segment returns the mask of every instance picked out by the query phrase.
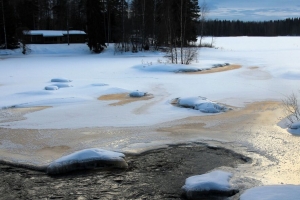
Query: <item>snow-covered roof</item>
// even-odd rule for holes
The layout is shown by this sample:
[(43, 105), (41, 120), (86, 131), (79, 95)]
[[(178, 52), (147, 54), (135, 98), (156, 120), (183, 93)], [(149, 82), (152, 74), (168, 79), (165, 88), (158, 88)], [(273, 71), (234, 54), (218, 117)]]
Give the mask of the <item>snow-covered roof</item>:
[[(64, 30), (31, 30), (27, 32), (24, 34), (29, 35), (43, 35), (45, 37), (58, 37), (63, 36), (68, 34), (68, 31)], [(83, 31), (77, 30), (70, 30), (69, 33), (71, 35), (85, 35), (87, 34)]]

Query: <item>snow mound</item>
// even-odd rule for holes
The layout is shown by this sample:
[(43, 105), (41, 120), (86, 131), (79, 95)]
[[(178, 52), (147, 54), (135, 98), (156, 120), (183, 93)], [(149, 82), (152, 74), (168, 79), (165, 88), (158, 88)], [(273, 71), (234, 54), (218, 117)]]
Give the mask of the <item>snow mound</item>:
[(229, 63), (226, 63), (222, 64), (215, 64), (214, 63), (213, 68), (217, 68), (226, 66), (231, 65)]
[(291, 123), (288, 128), (288, 132), (296, 136), (300, 136), (300, 121), (296, 121), (296, 122)]
[(193, 67), (185, 65), (173, 64), (156, 64), (152, 65), (138, 65), (133, 67), (133, 68), (144, 71), (153, 72), (176, 72), (174, 73), (183, 72), (195, 72), (200, 71), (202, 70), (194, 67)]
[(128, 94), (130, 95), (128, 96), (133, 97), (141, 97), (146, 96), (147, 93), (146, 92), (134, 91)]
[(52, 81), (50, 82), (71, 82), (73, 81), (65, 78), (54, 78), (50, 80)]
[(300, 129), (300, 122), (298, 121), (296, 122), (295, 122), (290, 125), (290, 129)]
[(190, 108), (201, 111), (201, 112), (206, 113), (217, 113), (224, 112), (230, 109), (226, 108), (228, 107), (223, 106), (211, 101), (204, 97), (189, 97), (187, 98), (178, 98), (177, 101), (177, 105), (181, 107)]
[(58, 88), (62, 88), (73, 87), (72, 85), (65, 83), (58, 83), (51, 85)]
[(256, 199), (263, 200), (294, 200), (299, 199), (300, 195), (300, 186), (292, 185), (276, 185), (272, 186), (263, 186), (252, 188), (247, 190), (240, 196), (240, 200), (252, 200)]
[(182, 188), (183, 192), (183, 196), (184, 195), (189, 199), (200, 199), (200, 197), (205, 195), (210, 196), (231, 196), (238, 192), (230, 186), (229, 181), (232, 176), (232, 174), (227, 172), (221, 171), (217, 170), (219, 171), (214, 171), (206, 174), (193, 176), (186, 179), (185, 184)]
[(86, 149), (72, 153), (72, 154), (62, 157), (52, 162), (47, 168), (47, 174), (59, 174), (77, 170), (89, 169), (102, 168), (127, 168), (128, 166), (125, 160), (125, 155), (121, 153), (95, 148), (90, 149)]
[(46, 85), (45, 90), (58, 90), (59, 89), (58, 86), (47, 86)]

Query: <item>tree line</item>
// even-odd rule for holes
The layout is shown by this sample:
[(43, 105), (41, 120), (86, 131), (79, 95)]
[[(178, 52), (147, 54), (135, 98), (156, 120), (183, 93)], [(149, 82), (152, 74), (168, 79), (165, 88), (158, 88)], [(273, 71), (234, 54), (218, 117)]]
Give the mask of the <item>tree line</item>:
[[(300, 18), (288, 18), (284, 20), (275, 20), (259, 22), (252, 21), (248, 22), (242, 21), (236, 20), (238, 21), (218, 20), (209, 20), (205, 22), (204, 35), (209, 36), (300, 36)], [(202, 27), (198, 26), (198, 33), (201, 33), (201, 28)]]

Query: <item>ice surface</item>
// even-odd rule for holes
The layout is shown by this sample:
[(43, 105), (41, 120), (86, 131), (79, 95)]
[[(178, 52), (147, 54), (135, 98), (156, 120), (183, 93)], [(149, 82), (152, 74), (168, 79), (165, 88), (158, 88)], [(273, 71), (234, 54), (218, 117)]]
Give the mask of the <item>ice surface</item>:
[(240, 200), (267, 200), (295, 200), (300, 198), (300, 186), (294, 185), (273, 185), (271, 186), (263, 186), (252, 188), (247, 190), (241, 195)]
[(61, 88), (74, 87), (72, 85), (65, 83), (57, 83), (52, 85), (55, 86), (59, 88)]

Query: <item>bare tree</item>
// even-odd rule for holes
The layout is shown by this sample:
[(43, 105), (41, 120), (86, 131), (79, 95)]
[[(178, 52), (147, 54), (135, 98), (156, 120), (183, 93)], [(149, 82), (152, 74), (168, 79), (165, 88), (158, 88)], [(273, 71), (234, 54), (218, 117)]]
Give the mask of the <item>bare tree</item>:
[(200, 7), (201, 11), (200, 22), (201, 29), (200, 36), (200, 43), (199, 45), (201, 48), (202, 44), (202, 40), (204, 36), (204, 26), (206, 19), (207, 14), (209, 11), (208, 5), (207, 4), (205, 0), (204, 0), (201, 5)]
[(298, 104), (297, 96), (294, 93), (288, 96), (283, 100), (282, 101), (284, 110), (285, 110), (287, 117), (287, 118), (289, 121), (289, 125), (297, 121), (300, 121), (300, 108)]

